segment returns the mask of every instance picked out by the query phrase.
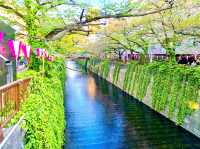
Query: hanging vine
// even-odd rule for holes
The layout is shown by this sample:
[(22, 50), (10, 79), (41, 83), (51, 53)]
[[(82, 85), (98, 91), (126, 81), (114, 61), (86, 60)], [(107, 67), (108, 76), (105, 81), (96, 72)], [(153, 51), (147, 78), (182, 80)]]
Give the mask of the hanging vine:
[(134, 84), (134, 82), (133, 82), (134, 80), (133, 81), (134, 74), (135, 65), (132, 63), (131, 64), (130, 72), (128, 78), (127, 91), (130, 95), (131, 94), (131, 90), (132, 84)]
[(100, 65), (100, 69), (99, 67), (100, 73), (102, 76), (102, 77), (106, 79), (108, 76), (110, 68), (110, 61), (109, 60), (105, 60), (101, 62)]
[[(147, 89), (150, 83), (151, 78), (153, 80), (152, 84), (151, 93), (151, 102), (152, 106), (155, 110), (159, 112), (164, 112), (171, 119), (175, 119), (178, 126), (179, 125), (183, 124), (185, 117), (195, 111), (199, 109), (198, 98), (198, 94), (200, 82), (200, 68), (192, 68), (185, 66), (178, 65), (161, 62), (155, 62), (148, 64), (140, 64), (136, 62), (132, 62), (127, 65), (123, 86), (123, 89), (130, 94), (141, 100), (143, 100), (147, 93)], [(109, 66), (108, 61), (101, 62), (101, 75), (105, 77), (108, 75), (109, 70)], [(113, 84), (117, 84), (119, 79), (120, 65), (116, 64), (114, 69), (113, 78)]]
[(149, 83), (150, 83), (151, 75), (148, 70), (147, 67), (144, 67), (141, 72), (140, 74), (141, 76), (138, 82), (139, 86), (137, 89), (137, 97), (141, 100), (143, 100), (146, 94)]
[(176, 106), (177, 102), (177, 100), (179, 97), (179, 92), (181, 88), (182, 84), (179, 82), (182, 82), (183, 78), (182, 74), (181, 76), (180, 73), (180, 69), (175, 69), (175, 70), (172, 74), (171, 84), (171, 88), (170, 95), (168, 103), (168, 117), (170, 118), (174, 118), (176, 116), (175, 113)]
[(116, 84), (118, 82), (120, 70), (121, 64), (120, 63), (116, 63), (115, 66), (113, 74), (113, 82), (112, 80), (113, 84)]
[(139, 77), (140, 69), (139, 65), (136, 63), (132, 63), (132, 64), (134, 68), (135, 69), (131, 71), (134, 71), (133, 75), (130, 81), (132, 82), (131, 85), (131, 93), (136, 96), (134, 97), (137, 97), (137, 87), (135, 86), (138, 86), (138, 81)]
[(123, 85), (123, 89), (126, 91), (127, 90), (128, 82), (130, 74), (131, 68), (131, 64), (130, 62), (127, 66), (126, 73), (125, 71), (125, 76)]

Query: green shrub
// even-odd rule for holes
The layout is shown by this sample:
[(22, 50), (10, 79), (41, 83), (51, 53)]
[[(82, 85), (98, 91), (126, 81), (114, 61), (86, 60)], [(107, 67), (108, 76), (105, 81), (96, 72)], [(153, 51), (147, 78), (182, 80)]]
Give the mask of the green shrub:
[(41, 74), (33, 71), (28, 71), (19, 75), (20, 79), (21, 78), (31, 75), (33, 78), (31, 82), (30, 89), (30, 94), (27, 100), (23, 104), (16, 118), (11, 121), (16, 121), (20, 116), (24, 115), (24, 122), (23, 127), (26, 133), (25, 136), (25, 149), (61, 149), (63, 145), (64, 141), (65, 118), (64, 117), (64, 97), (63, 93), (65, 78), (65, 66), (64, 61), (60, 60), (55, 61), (48, 65), (48, 71), (46, 71), (45, 76), (41, 76)]

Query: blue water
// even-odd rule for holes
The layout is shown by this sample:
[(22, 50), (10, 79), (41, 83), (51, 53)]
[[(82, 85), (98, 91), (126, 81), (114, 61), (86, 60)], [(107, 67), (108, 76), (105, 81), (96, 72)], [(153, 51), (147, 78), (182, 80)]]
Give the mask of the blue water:
[[(65, 135), (66, 140), (65, 149), (200, 149), (200, 140), (188, 132), (179, 127), (159, 114), (153, 111), (143, 104), (106, 81), (93, 74), (88, 74), (83, 72), (79, 72), (67, 69), (66, 93), (65, 98), (66, 127), (66, 131)], [(67, 67), (77, 69), (79, 69), (75, 62), (71, 61), (67, 63)]]

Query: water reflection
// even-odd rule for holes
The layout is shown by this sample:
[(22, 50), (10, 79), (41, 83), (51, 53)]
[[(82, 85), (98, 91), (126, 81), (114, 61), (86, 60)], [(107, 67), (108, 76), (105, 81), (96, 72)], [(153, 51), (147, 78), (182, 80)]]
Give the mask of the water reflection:
[(96, 95), (96, 85), (95, 81), (93, 77), (88, 77), (87, 84), (88, 95), (92, 98), (93, 98), (93, 100)]
[(76, 78), (80, 73), (80, 72), (72, 70), (77, 68), (76, 67), (76, 66), (74, 61), (68, 61), (66, 62), (67, 70), (67, 77), (72, 78)]
[[(200, 149), (200, 140), (184, 130), (176, 126), (170, 121), (151, 110), (146, 106), (128, 95), (104, 80), (95, 75), (82, 74), (78, 72), (74, 72), (73, 78), (69, 72), (67, 73), (65, 109), (67, 122), (66, 141), (65, 149)], [(74, 63), (70, 63), (71, 67), (77, 66)]]

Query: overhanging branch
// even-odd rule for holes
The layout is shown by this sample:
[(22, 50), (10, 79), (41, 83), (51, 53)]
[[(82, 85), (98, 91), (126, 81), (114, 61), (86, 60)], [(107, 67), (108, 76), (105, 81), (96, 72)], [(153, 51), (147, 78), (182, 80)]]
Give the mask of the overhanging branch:
[(9, 6), (5, 5), (1, 3), (0, 2), (0, 7), (1, 7), (7, 10), (11, 10), (13, 12), (19, 17), (23, 19), (24, 19), (24, 15), (19, 12), (15, 9)]
[(182, 31), (175, 31), (176, 34), (178, 34), (186, 36), (199, 37), (200, 37), (200, 34), (198, 33), (188, 32), (184, 31), (186, 32)]
[(138, 17), (150, 15), (160, 13), (160, 12), (168, 10), (174, 8), (170, 6), (165, 8), (154, 10), (155, 11), (150, 11), (145, 13), (133, 14), (119, 14), (111, 15), (99, 16), (89, 19), (84, 22), (81, 23), (87, 23), (92, 22), (103, 19), (116, 18), (116, 19), (119, 18), (135, 17)]
[[(119, 14), (111, 15), (99, 16), (83, 21), (82, 20), (79, 22), (73, 24), (69, 24), (69, 25), (64, 27), (64, 28), (60, 30), (61, 29), (55, 29), (50, 32), (46, 35), (47, 40), (55, 40), (54, 36), (55, 36), (61, 32), (66, 31), (64, 32), (74, 31), (72, 30), (77, 30), (77, 28), (81, 29), (84, 26), (92, 22), (94, 22), (102, 19), (117, 18), (121, 18), (134, 17), (138, 17), (150, 15), (162, 12), (163, 11), (164, 11), (174, 8), (171, 6), (167, 6), (169, 7), (164, 8), (151, 11), (145, 13), (131, 14)], [(61, 37), (57, 37), (57, 38), (61, 38), (64, 36), (59, 36)], [(62, 35), (64, 35), (63, 33)]]

